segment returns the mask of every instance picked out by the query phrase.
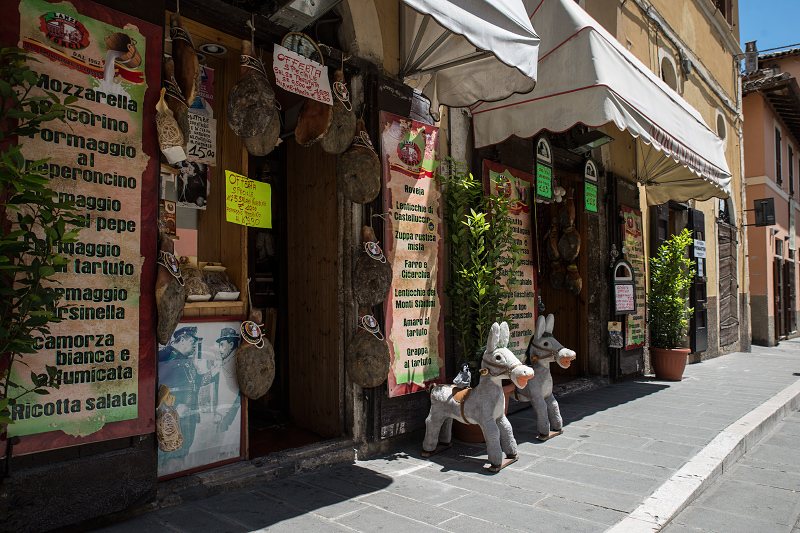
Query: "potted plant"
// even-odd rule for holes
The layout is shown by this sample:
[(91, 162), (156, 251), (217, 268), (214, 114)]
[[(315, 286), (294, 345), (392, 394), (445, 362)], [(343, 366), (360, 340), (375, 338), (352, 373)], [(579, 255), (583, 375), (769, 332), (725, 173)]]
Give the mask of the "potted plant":
[(687, 306), (688, 294), (695, 272), (693, 262), (686, 257), (686, 249), (693, 242), (691, 230), (685, 229), (679, 234), (673, 236), (662, 244), (656, 257), (650, 258), (650, 289), (648, 295), (648, 321), (650, 332), (650, 358), (657, 379), (676, 381), (681, 380), (690, 349), (680, 347), (684, 339), (692, 309)]
[[(504, 322), (514, 303), (513, 292), (519, 285), (518, 275), (522, 252), (520, 247), (513, 240), (513, 224), (510, 215), (510, 200), (502, 195), (485, 194), (481, 180), (469, 173), (465, 163), (449, 158), (438, 176), (444, 202), (444, 216), (448, 231), (446, 241), (449, 246), (450, 277), (446, 286), (446, 293), (450, 299), (451, 309), (448, 324), (453, 328), (455, 339), (455, 368), (457, 373), (466, 362), (471, 370), (473, 385), (477, 384), (481, 359), (485, 349), (484, 343), (494, 322)], [(462, 433), (458, 438), (475, 442), (483, 442), (483, 436), (479, 426), (475, 425), (472, 438)], [(508, 403), (508, 396), (513, 390), (513, 384), (507, 387), (506, 408)], [(502, 274), (507, 274), (505, 280), (500, 279)]]

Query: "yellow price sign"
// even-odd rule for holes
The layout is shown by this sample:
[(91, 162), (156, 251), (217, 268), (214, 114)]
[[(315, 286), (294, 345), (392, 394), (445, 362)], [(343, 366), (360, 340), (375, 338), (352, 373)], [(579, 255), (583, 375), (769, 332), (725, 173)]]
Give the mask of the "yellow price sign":
[(245, 176), (226, 170), (225, 174), (226, 186), (226, 220), (233, 223), (253, 227), (272, 228), (271, 202), (271, 185), (250, 179)]

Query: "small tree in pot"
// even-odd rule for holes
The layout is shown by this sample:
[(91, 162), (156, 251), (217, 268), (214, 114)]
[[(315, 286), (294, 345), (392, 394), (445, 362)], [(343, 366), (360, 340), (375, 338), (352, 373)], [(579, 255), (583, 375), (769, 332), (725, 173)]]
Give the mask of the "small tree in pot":
[(679, 234), (673, 236), (662, 244), (656, 257), (650, 258), (650, 290), (648, 296), (648, 321), (650, 332), (650, 353), (652, 366), (658, 379), (677, 381), (681, 380), (689, 348), (679, 348), (685, 336), (692, 308), (687, 306), (688, 294), (695, 272), (693, 262), (686, 257), (686, 248), (693, 243), (691, 230), (685, 229)]

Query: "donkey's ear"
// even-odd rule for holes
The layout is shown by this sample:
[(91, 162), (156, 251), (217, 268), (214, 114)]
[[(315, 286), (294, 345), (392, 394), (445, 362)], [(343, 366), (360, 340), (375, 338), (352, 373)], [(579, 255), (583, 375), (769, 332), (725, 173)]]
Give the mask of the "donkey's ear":
[(498, 344), (500, 337), (500, 326), (496, 321), (491, 327), (487, 343), (486, 351), (489, 353), (493, 352), (496, 348)]
[(504, 321), (500, 326), (500, 330), (499, 337), (498, 347), (508, 347), (509, 340), (510, 336), (508, 323)]
[(546, 328), (546, 322), (544, 317), (540, 315), (538, 318), (535, 337), (536, 339), (541, 338)]
[(554, 316), (553, 314), (549, 314), (546, 319), (546, 324), (545, 331), (549, 333), (553, 333), (554, 323)]

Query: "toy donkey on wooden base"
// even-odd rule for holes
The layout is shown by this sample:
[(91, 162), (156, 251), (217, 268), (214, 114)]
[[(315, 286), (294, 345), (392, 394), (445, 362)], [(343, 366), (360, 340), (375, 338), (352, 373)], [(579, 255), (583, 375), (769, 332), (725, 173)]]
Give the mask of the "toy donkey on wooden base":
[(558, 404), (553, 394), (553, 382), (550, 370), (550, 364), (555, 361), (563, 368), (568, 368), (576, 356), (575, 352), (566, 348), (557, 340), (553, 336), (554, 316), (550, 313), (546, 318), (539, 315), (535, 335), (530, 341), (527, 351), (528, 360), (533, 368), (535, 373), (534, 378), (529, 380), (525, 386), (517, 388), (515, 398), (519, 400), (530, 401), (537, 418), (538, 439), (544, 441), (562, 432), (563, 422)]
[[(517, 445), (513, 435), (512, 428), (504, 413), (504, 396), (501, 383), (504, 378), (511, 379), (517, 387), (523, 387), (535, 374), (531, 368), (521, 363), (507, 347), (509, 339), (509, 326), (504, 321), (501, 325), (495, 322), (491, 328), (486, 349), (481, 362), (479, 384), (473, 389), (463, 389), (448, 385), (434, 386), (431, 391), (431, 409), (426, 421), (426, 433), (423, 444), (423, 456), (427, 457), (443, 449), (438, 444), (450, 445), (453, 419), (463, 420), (466, 424), (477, 424), (481, 427), (487, 446), (490, 471), (495, 472), (517, 459)], [(504, 462), (502, 458), (504, 452), (511, 461)]]

